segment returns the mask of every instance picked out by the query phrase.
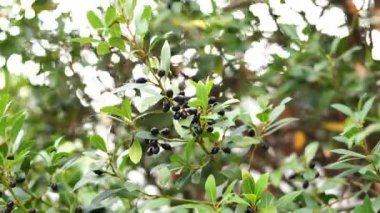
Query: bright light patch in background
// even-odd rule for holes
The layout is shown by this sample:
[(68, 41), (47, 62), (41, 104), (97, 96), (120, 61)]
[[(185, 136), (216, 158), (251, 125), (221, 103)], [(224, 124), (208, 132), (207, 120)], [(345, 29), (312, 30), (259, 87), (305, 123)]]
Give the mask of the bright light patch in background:
[[(340, 37), (348, 36), (348, 29), (345, 25), (345, 15), (341, 9), (335, 7), (325, 10), (321, 18), (322, 6), (327, 6), (328, 0), (319, 0), (314, 3), (312, 0), (284, 0), (285, 4), (280, 0), (269, 0), (272, 12), (279, 17), (277, 22), (296, 25), (298, 35), (301, 40), (308, 40), (307, 36), (301, 32), (308, 22), (314, 25), (323, 33)], [(55, 0), (57, 8), (51, 11), (46, 10), (39, 13), (40, 29), (54, 33), (58, 26), (58, 19), (62, 13), (69, 13), (70, 17), (63, 19), (65, 33), (78, 32), (80, 36), (88, 36), (94, 32), (89, 26), (86, 16), (87, 11), (92, 10), (105, 9), (110, 3), (109, 1), (95, 0)], [(66, 69), (65, 74), (69, 77), (78, 73), (85, 85), (84, 92), (93, 99), (92, 106), (98, 110), (102, 105), (119, 103), (121, 99), (110, 93), (104, 93), (104, 89), (114, 89), (113, 77), (104, 75), (108, 71), (99, 71), (94, 68), (99, 60), (93, 50), (82, 50), (81, 56), (90, 66), (77, 66), (75, 70)], [(272, 62), (274, 54), (287, 58), (289, 54), (278, 45), (264, 40), (253, 42), (251, 46), (244, 54), (244, 60), (249, 70), (263, 72), (268, 64)], [(40, 69), (39, 64), (32, 61), (24, 62), (21, 56), (13, 54), (8, 59), (4, 59), (2, 63), (6, 64), (11, 73), (28, 78), (33, 84), (42, 85), (48, 85), (48, 71)], [(258, 23), (252, 25), (265, 33), (271, 33), (278, 30), (277, 24), (271, 15), (268, 6), (262, 3), (256, 3), (249, 7), (250, 12), (259, 19)], [(14, 0), (0, 0), (0, 6), (9, 7), (8, 18), (20, 19), (20, 14), (30, 17), (34, 17), (34, 12), (31, 6), (36, 0), (22, 0), (18, 3)], [(172, 55), (172, 62), (183, 66), (184, 72), (190, 76), (194, 76), (199, 69), (187, 66), (189, 62), (196, 54), (195, 49), (188, 49), (183, 55)], [(6, 39), (7, 34), (17, 36), (21, 31), (18, 27), (11, 24), (10, 20), (0, 17), (0, 29), (4, 32), (0, 32), (0, 40)], [(53, 48), (49, 41), (45, 44), (41, 41), (33, 41), (31, 52), (37, 56), (45, 56), (47, 50)], [(374, 60), (380, 60), (380, 31), (373, 30), (372, 35), (374, 47), (372, 51)], [(199, 3), (201, 11), (207, 15), (213, 12), (211, 0), (194, 0)], [(70, 51), (55, 47), (59, 49), (60, 61), (66, 64), (72, 62)], [(137, 9), (148, 5), (152, 6), (154, 13), (158, 4), (152, 0), (138, 0)], [(366, 10), (369, 0), (354, 0), (356, 6)], [(221, 8), (229, 2), (225, 0), (215, 0), (216, 6)], [(245, 18), (242, 11), (237, 11), (232, 14), (237, 19)], [(134, 77), (147, 75), (142, 71), (135, 73), (139, 68), (138, 65), (134, 71)], [(112, 62), (118, 63), (121, 59), (116, 55), (112, 55)], [(299, 13), (304, 12), (306, 21)], [(219, 54), (210, 47), (213, 54)], [(32, 69), (25, 69), (26, 65)]]
[(380, 60), (380, 31), (378, 30), (373, 30), (372, 32), (372, 36), (373, 40), (372, 41), (373, 43), (372, 56), (374, 60)]

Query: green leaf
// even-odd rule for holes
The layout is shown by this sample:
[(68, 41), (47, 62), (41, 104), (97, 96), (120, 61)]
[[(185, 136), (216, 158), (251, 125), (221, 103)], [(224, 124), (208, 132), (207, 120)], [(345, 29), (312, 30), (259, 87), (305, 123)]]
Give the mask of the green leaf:
[(267, 122), (269, 119), (269, 113), (270, 113), (269, 109), (266, 109), (256, 115), (257, 118), (262, 122)]
[(100, 41), (89, 37), (80, 37), (78, 38), (71, 38), (70, 40), (71, 42), (86, 43), (96, 42)]
[(146, 139), (157, 139), (157, 137), (152, 135), (149, 131), (141, 130), (142, 131), (138, 131), (135, 136), (137, 137), (135, 138)]
[(94, 29), (98, 29), (103, 28), (103, 24), (100, 18), (96, 15), (94, 11), (90, 11), (88, 12), (87, 13), (87, 18), (90, 24)]
[(243, 194), (243, 195), (246, 199), (247, 200), (248, 200), (251, 206), (255, 206), (255, 204), (257, 200), (257, 196), (254, 194)]
[(30, 151), (34, 144), (34, 141), (28, 140), (29, 141), (24, 141), (19, 144), (19, 146), (15, 146), (13, 147), (15, 152), (17, 152), (21, 153), (25, 151)]
[(288, 37), (292, 40), (299, 40), (297, 33), (297, 30), (295, 25), (285, 24), (280, 24), (279, 26), (282, 33), (285, 35), (290, 36)]
[(120, 24), (118, 23), (114, 23), (109, 29), (109, 31), (112, 37), (121, 37), (121, 31)]
[(268, 185), (269, 173), (268, 173), (261, 175), (255, 184), (255, 186), (254, 190), (258, 200), (259, 199), (260, 199), (263, 193), (266, 189)]
[[(175, 207), (172, 212), (184, 212), (179, 210), (183, 209), (196, 209), (198, 213), (208, 213), (213, 212), (213, 208), (211, 206), (203, 204), (199, 204), (187, 203), (189, 204), (185, 204)], [(185, 212), (187, 212), (186, 210)]]
[(119, 188), (117, 189), (107, 190), (100, 193), (91, 201), (91, 205), (95, 205), (96, 206), (100, 205), (101, 201), (102, 201), (109, 198), (115, 196), (116, 198), (117, 193), (118, 193), (123, 190), (124, 190), (123, 188)]
[(277, 200), (275, 203), (276, 208), (281, 210), (282, 209), (284, 208), (289, 204), (303, 192), (302, 190), (298, 190), (300, 191), (296, 191), (290, 192), (286, 194)]
[(169, 41), (165, 41), (165, 42), (161, 50), (160, 63), (160, 68), (165, 71), (165, 76), (169, 76), (168, 75), (170, 71), (170, 63), (171, 53), (170, 46), (168, 42)]
[(254, 194), (255, 192), (255, 183), (253, 178), (249, 172), (244, 170), (242, 172), (242, 178), (243, 182), (242, 186), (243, 188), (243, 192), (246, 194)]
[(315, 156), (319, 146), (318, 142), (314, 142), (309, 144), (308, 144), (306, 148), (305, 147), (305, 152), (304, 156), (305, 156), (306, 163), (310, 163), (310, 162)]
[(209, 175), (205, 183), (205, 187), (206, 193), (208, 197), (212, 203), (216, 203), (216, 186), (215, 179), (213, 175)]
[(273, 123), (269, 126), (268, 125), (267, 131), (262, 135), (264, 136), (269, 135), (275, 132), (284, 126), (289, 124), (293, 122), (298, 120), (298, 118), (287, 117), (289, 118), (284, 118), (277, 121)]
[(237, 181), (238, 180), (233, 180), (227, 187), (223, 194), (223, 197), (227, 196), (227, 195), (232, 193)]
[(188, 173), (184, 175), (183, 175), (178, 179), (175, 181), (174, 188), (178, 190), (185, 186), (188, 182), (189, 183), (190, 180), (193, 173), (191, 172), (189, 173)]
[(16, 119), (13, 124), (12, 127), (11, 133), (11, 137), (12, 141), (14, 141), (18, 135), (24, 123), (25, 119), (25, 114), (23, 113), (21, 113)]
[(168, 182), (170, 178), (170, 170), (165, 166), (163, 166), (159, 171), (158, 178), (158, 182), (159, 182), (161, 186), (165, 186)]
[(287, 97), (283, 99), (280, 104), (271, 111), (269, 115), (269, 121), (272, 122), (276, 120), (282, 113), (285, 109), (285, 104), (292, 100), (290, 97)]
[(10, 98), (11, 97), (7, 94), (4, 94), (0, 96), (0, 116), (3, 116), (7, 111), (11, 103)]
[(213, 82), (211, 81), (207, 81), (205, 85), (202, 81), (198, 81), (198, 82), (196, 85), (196, 92), (197, 98), (201, 107), (204, 109), (207, 109), (208, 107), (208, 98), (212, 88), (213, 84)]
[(348, 116), (352, 116), (353, 114), (352, 110), (348, 107), (344, 105), (340, 104), (334, 104), (332, 105), (331, 106), (331, 107), (341, 112), (342, 113), (347, 115)]
[[(170, 199), (166, 198), (155, 198), (157, 199), (153, 199), (145, 200), (142, 206), (140, 207), (138, 212), (149, 212), (146, 210), (151, 210), (159, 208), (166, 205), (170, 204)], [(152, 212), (156, 212), (158, 211), (154, 211)]]
[(58, 152), (60, 153), (56, 153), (53, 157), (52, 160), (52, 164), (54, 165), (60, 162), (58, 161), (60, 160), (66, 157), (66, 158), (71, 156), (70, 155), (70, 154), (66, 152)]
[(372, 98), (368, 100), (364, 103), (363, 108), (361, 111), (361, 118), (364, 120), (371, 108), (375, 99), (375, 97), (372, 97)]
[(380, 123), (373, 123), (368, 126), (362, 131), (356, 135), (355, 140), (358, 143), (365, 139), (368, 136), (375, 132), (379, 132), (380, 130)]
[(132, 162), (136, 164), (140, 162), (142, 155), (142, 149), (140, 143), (138, 141), (134, 141), (132, 145), (129, 150), (129, 156)]
[(110, 6), (109, 8), (108, 6), (105, 16), (105, 22), (107, 26), (109, 26), (117, 19), (117, 15), (116, 11), (114, 7)]
[(125, 49), (125, 44), (123, 39), (119, 37), (113, 37), (109, 39), (109, 45), (112, 45), (110, 46), (115, 47), (122, 51), (126, 50)]
[(338, 49), (339, 43), (340, 45), (341, 38), (335, 38), (332, 43), (330, 50), (330, 54), (335, 54), (337, 49)]
[(130, 20), (133, 18), (136, 5), (136, 2), (138, 1), (134, 0), (126, 0), (126, 6), (125, 4), (126, 12), (125, 16), (128, 17), (129, 21)]
[(102, 55), (108, 54), (110, 52), (109, 50), (110, 46), (108, 42), (103, 41), (99, 43), (96, 49), (97, 54)]
[(235, 196), (231, 196), (228, 200), (228, 203), (233, 203), (240, 204), (248, 206), (251, 204), (247, 202), (247, 201), (236, 195), (233, 195)]
[(121, 117), (119, 118), (123, 118), (125, 115), (122, 110), (121, 110), (118, 108), (114, 106), (107, 106), (102, 108), (101, 107), (100, 112), (101, 112), (116, 116)]
[(354, 209), (354, 213), (374, 213), (374, 212), (371, 201), (370, 200), (368, 196), (369, 195), (367, 195), (364, 200), (362, 205), (358, 206)]
[(103, 138), (98, 135), (93, 135), (91, 136), (90, 137), (90, 142), (93, 147), (97, 149), (101, 150), (105, 152), (107, 152), (107, 149), (106, 144), (103, 139)]
[(209, 96), (210, 93), (212, 89), (213, 85), (213, 81), (211, 80), (207, 80), (205, 86), (207, 96)]
[(360, 158), (366, 158), (366, 156), (359, 153), (344, 149), (333, 149), (335, 150), (331, 150), (331, 152), (344, 155), (349, 156)]
[(146, 33), (147, 33), (149, 27), (149, 23), (151, 19), (152, 15), (152, 10), (150, 6), (145, 6), (140, 16), (136, 20), (136, 31), (138, 35), (140, 35), (141, 38), (144, 38)]
[(123, 102), (121, 107), (121, 111), (124, 117), (130, 120), (132, 119), (132, 114), (131, 103), (129, 99), (130, 98), (125, 98)]
[(199, 183), (201, 179), (202, 173), (202, 168), (198, 169), (192, 176), (191, 179), (192, 183), (196, 184), (200, 184)]
[(255, 144), (259, 144), (260, 142), (261, 141), (257, 138), (250, 137), (246, 136), (238, 136), (231, 138), (232, 142), (233, 142), (234, 146), (243, 148), (248, 147)]
[(192, 154), (193, 154), (194, 146), (195, 142), (194, 144), (194, 140), (190, 140), (192, 141), (187, 142), (185, 148), (185, 154), (186, 160), (189, 160)]

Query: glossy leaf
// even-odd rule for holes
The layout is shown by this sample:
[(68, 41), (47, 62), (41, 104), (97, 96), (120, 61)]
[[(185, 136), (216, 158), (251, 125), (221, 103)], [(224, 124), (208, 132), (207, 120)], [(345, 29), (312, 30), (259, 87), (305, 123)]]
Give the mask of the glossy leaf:
[(136, 164), (140, 162), (142, 155), (142, 149), (140, 143), (138, 141), (134, 141), (132, 145), (129, 149), (129, 156), (132, 162)]

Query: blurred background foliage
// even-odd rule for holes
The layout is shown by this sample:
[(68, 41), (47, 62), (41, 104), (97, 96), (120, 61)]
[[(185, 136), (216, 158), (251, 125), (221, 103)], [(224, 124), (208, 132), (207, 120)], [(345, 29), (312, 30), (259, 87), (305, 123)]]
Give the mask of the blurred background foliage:
[[(298, 121), (265, 139), (279, 156), (302, 152), (308, 142), (319, 141), (323, 149), (316, 157), (323, 165), (336, 159), (326, 149), (340, 145), (331, 138), (343, 131), (345, 117), (329, 106), (334, 103), (342, 103), (354, 108), (362, 95), (379, 97), (379, 25), (374, 17), (379, 11), (380, 3), (376, 1), (356, 1), (352, 0), (338, 1), (305, 1), (297, 7), (297, 1), (234, 0), (228, 1), (138, 1), (138, 5), (151, 4), (154, 13), (145, 42), (156, 36), (168, 40), (171, 45), (172, 58), (171, 69), (178, 80), (179, 87), (185, 87), (185, 79), (201, 80), (211, 75), (219, 80), (211, 93), (215, 95), (226, 94), (220, 98), (226, 100), (232, 97), (242, 100), (241, 107), (254, 114), (260, 111), (256, 99), (267, 94), (275, 104), (287, 96), (294, 100), (288, 105), (284, 116), (297, 117)], [(111, 53), (103, 56), (98, 55), (93, 45), (74, 43), (69, 39), (80, 37), (98, 36), (96, 32), (89, 28), (85, 16), (87, 9), (94, 9), (100, 16), (111, 2), (107, 1), (83, 2), (51, 0), (2, 0), (0, 4), (0, 81), (1, 93), (10, 94), (16, 108), (25, 109), (28, 118), (25, 125), (26, 138), (35, 140), (38, 147), (43, 148), (50, 146), (57, 137), (64, 136), (64, 140), (76, 147), (86, 146), (86, 135), (111, 122), (107, 119), (97, 114), (102, 106), (120, 104), (122, 100), (111, 91), (138, 76), (136, 69), (140, 64), (132, 55), (111, 49)], [(171, 124), (170, 118), (157, 115), (141, 122), (148, 128), (155, 125), (166, 126)], [(159, 55), (164, 40), (159, 40), (152, 50), (153, 55)], [(254, 169), (263, 170), (264, 166), (276, 166), (258, 159)], [(71, 8), (87, 4), (88, 8), (79, 14)], [(335, 18), (343, 21), (334, 26), (325, 26)], [(378, 135), (371, 137), (369, 143), (373, 145), (377, 142)], [(116, 133), (114, 140), (123, 140), (125, 135)], [(318, 25), (316, 20), (322, 20), (328, 14), (328, 21)], [(284, 11), (291, 11), (289, 20), (284, 17)], [(209, 2), (208, 11), (204, 10), (205, 2)], [(119, 132), (115, 127), (111, 132)], [(319, 12), (310, 13), (313, 9)]]

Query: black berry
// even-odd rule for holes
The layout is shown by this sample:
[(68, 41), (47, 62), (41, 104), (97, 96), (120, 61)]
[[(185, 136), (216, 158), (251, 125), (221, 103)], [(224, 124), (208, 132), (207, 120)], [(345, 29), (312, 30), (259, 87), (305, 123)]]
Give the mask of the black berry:
[(172, 107), (172, 111), (176, 112), (180, 110), (180, 106), (179, 105), (175, 105)]
[(176, 102), (181, 104), (184, 103), (185, 99), (185, 97), (183, 95), (178, 95), (173, 98), (175, 102), (176, 100)]
[(166, 136), (170, 134), (170, 129), (168, 128), (162, 128), (164, 129), (160, 129), (162, 130), (160, 131), (162, 135), (165, 135)]
[(309, 168), (314, 169), (316, 165), (316, 163), (313, 159), (309, 164)]
[(28, 211), (28, 213), (36, 213), (37, 212), (36, 209), (32, 208), (31, 207)]
[(17, 177), (16, 180), (17, 183), (21, 183), (25, 181), (25, 177)]
[(186, 99), (182, 105), (184, 109), (185, 107), (185, 109), (188, 108), (189, 108), (188, 101)]
[(76, 213), (82, 213), (83, 211), (81, 207), (76, 207), (75, 212)]
[(223, 110), (222, 110), (218, 112), (218, 115), (223, 116), (225, 115), (225, 111)]
[(320, 177), (320, 173), (317, 171), (315, 175), (315, 179), (316, 178)]
[(158, 140), (151, 140), (150, 142), (150, 146), (157, 146), (158, 144)]
[(172, 98), (173, 96), (173, 91), (170, 89), (169, 88), (166, 92), (166, 96), (169, 98)]
[(99, 176), (105, 173), (103, 172), (105, 171), (100, 170), (93, 170), (94, 173)]
[(229, 147), (225, 147), (222, 149), (224, 153), (229, 154), (231, 153), (231, 149)]
[(148, 147), (147, 151), (147, 155), (150, 156), (152, 156), (154, 154), (153, 151), (153, 147)]
[(184, 110), (180, 112), (181, 116), (182, 119), (186, 119), (188, 115), (187, 116), (186, 110), (185, 112)]
[(247, 136), (254, 137), (255, 135), (255, 131), (253, 129), (249, 129), (247, 133), (249, 135)]
[(180, 91), (179, 94), (180, 95), (185, 96), (185, 92), (184, 91)]
[(12, 180), (11, 182), (10, 180), (9, 187), (13, 188), (16, 187), (16, 181)]
[(158, 154), (160, 150), (159, 146), (153, 146), (153, 150), (152, 148), (153, 154)]
[(170, 109), (170, 103), (166, 98), (163, 102), (163, 107), (162, 105), (163, 109), (163, 112), (168, 112)]
[(211, 119), (212, 120), (208, 120), (207, 124), (208, 122), (208, 125), (212, 125), (216, 123), (216, 121)]
[(7, 158), (7, 160), (14, 160), (14, 156), (12, 155), (8, 155)]
[(212, 97), (209, 97), (208, 103), (211, 104), (217, 103), (216, 102), (216, 97), (214, 96), (210, 96)]
[(193, 115), (197, 114), (197, 109), (193, 108), (189, 108), (188, 110), (187, 108), (187, 112), (191, 115)]
[(165, 76), (165, 71), (163, 70), (158, 70), (157, 73), (158, 76), (161, 77)]
[(159, 134), (159, 129), (156, 127), (152, 127), (150, 131), (152, 135), (154, 135), (155, 136)]
[(207, 131), (211, 133), (212, 131), (213, 133), (214, 128), (211, 126), (210, 125), (207, 129)]
[(134, 82), (141, 84), (142, 83), (146, 83), (147, 81), (147, 79), (142, 77), (135, 80), (137, 81)]
[(53, 192), (57, 192), (58, 190), (58, 184), (57, 183), (53, 183), (53, 185), (52, 183), (50, 187)]
[(211, 151), (211, 154), (217, 154), (219, 151), (219, 147), (213, 147)]
[(202, 128), (197, 126), (197, 127), (194, 128), (195, 133), (199, 135), (202, 134)]
[(294, 179), (299, 175), (296, 173), (292, 173), (288, 178), (289, 180)]
[(307, 189), (309, 185), (309, 183), (306, 179), (302, 184), (302, 187), (305, 189)]
[(249, 206), (245, 211), (245, 213), (253, 213), (253, 211)]
[(176, 112), (173, 117), (174, 120), (179, 120), (181, 117), (181, 113), (180, 112)]
[(75, 213), (82, 213), (83, 211), (81, 207), (77, 207), (75, 210)]
[(13, 208), (14, 204), (15, 203), (11, 200), (9, 200), (6, 205), (7, 208)]
[(269, 149), (269, 145), (265, 142), (261, 143), (261, 148), (265, 151), (267, 151)]
[(163, 144), (160, 144), (163, 149), (166, 150), (171, 150), (172, 148), (170, 144), (166, 143), (161, 143)]
[(193, 123), (198, 123), (200, 118), (200, 116), (201, 115), (197, 114), (193, 117), (192, 123), (195, 124)]

